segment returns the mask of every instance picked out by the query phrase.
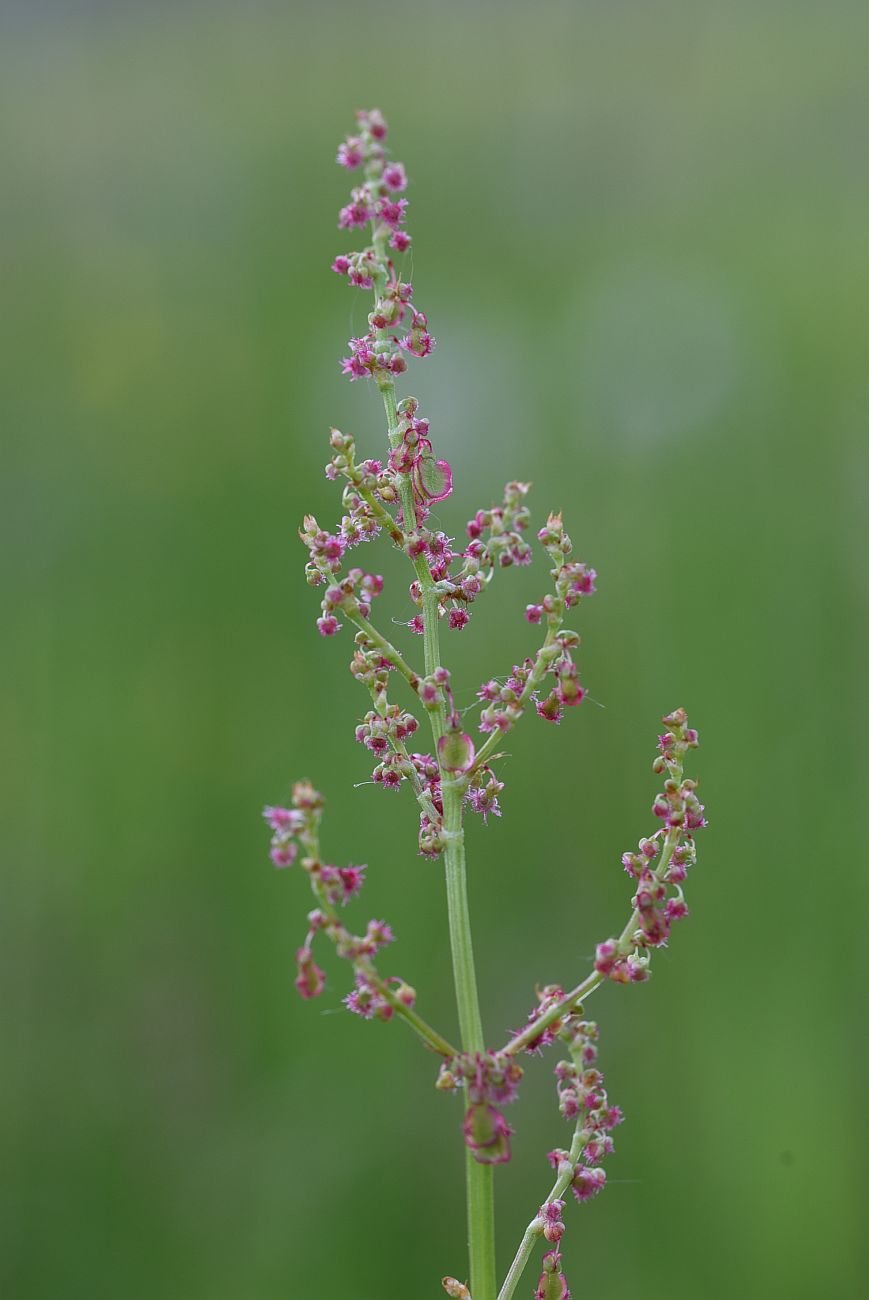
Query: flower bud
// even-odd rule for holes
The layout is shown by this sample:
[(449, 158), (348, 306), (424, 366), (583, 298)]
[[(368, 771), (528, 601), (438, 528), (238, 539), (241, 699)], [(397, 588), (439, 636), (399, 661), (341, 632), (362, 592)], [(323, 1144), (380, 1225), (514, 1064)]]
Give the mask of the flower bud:
[(313, 960), (311, 949), (307, 946), (296, 951), (297, 974), (295, 986), (302, 997), (308, 1000), (318, 996), (322, 993), (325, 985), (325, 977), (323, 972)]
[(566, 1279), (561, 1272), (561, 1258), (560, 1253), (557, 1249), (546, 1254), (543, 1259), (543, 1270), (540, 1276), (535, 1294), (535, 1300), (570, 1300), (570, 1294), (567, 1284)]
[(509, 1162), (511, 1155), (509, 1141), (512, 1131), (500, 1110), (493, 1105), (483, 1102), (471, 1104), (466, 1113), (463, 1128), (466, 1143), (479, 1163), (484, 1164), (497, 1164)]
[(466, 1285), (460, 1283), (457, 1279), (447, 1276), (442, 1279), (442, 1285), (447, 1295), (454, 1300), (472, 1300), (471, 1295)]
[(436, 1089), (446, 1091), (453, 1091), (459, 1087), (460, 1081), (449, 1067), (445, 1061), (441, 1067), (435, 1085)]
[(395, 995), (402, 1004), (407, 1007), (413, 1007), (416, 1000), (416, 990), (402, 979), (396, 985), (393, 991)]

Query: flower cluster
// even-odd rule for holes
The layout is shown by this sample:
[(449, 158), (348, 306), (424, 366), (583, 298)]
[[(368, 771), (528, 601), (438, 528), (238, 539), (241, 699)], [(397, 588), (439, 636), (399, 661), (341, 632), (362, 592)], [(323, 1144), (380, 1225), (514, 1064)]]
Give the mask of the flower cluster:
[[(446, 462), (433, 462), (429, 447), (428, 473), (429, 477), (427, 498), (415, 484), (414, 491), (418, 530), (407, 549), (412, 559), (424, 555), (429, 565), (433, 581), (437, 584), (439, 615), (446, 615), (450, 629), (460, 630), (466, 626), (470, 617), (468, 608), (488, 585), (496, 568), (528, 564), (532, 557), (531, 548), (521, 534), (527, 529), (530, 516), (523, 500), (531, 485), (514, 481), (505, 485), (503, 505), (478, 511), (467, 526), (468, 542), (464, 550), (453, 551), (453, 540), (438, 532), (429, 532), (421, 527), (427, 513), (429, 501), (442, 499), (452, 488), (451, 470)], [(410, 588), (411, 600), (422, 607), (422, 588), (417, 581)], [(410, 623), (412, 630), (422, 634), (422, 616), (416, 616)], [(401, 403), (398, 412), (408, 409), (406, 403)]]
[[(595, 1022), (581, 1020), (573, 1016), (561, 1031), (560, 1036), (569, 1041), (571, 1059), (559, 1061), (555, 1068), (560, 1113), (566, 1119), (575, 1121), (585, 1167), (577, 1165), (572, 1179), (572, 1189), (578, 1201), (589, 1200), (605, 1185), (605, 1171), (596, 1167), (601, 1159), (613, 1151), (612, 1130), (624, 1120), (620, 1107), (609, 1105), (601, 1071), (596, 1067), (598, 1028)], [(560, 1150), (550, 1153), (550, 1161), (556, 1169), (564, 1154)]]
[(310, 553), (305, 575), (310, 586), (327, 586), (320, 606), (322, 613), (316, 624), (322, 636), (335, 635), (342, 626), (337, 617), (337, 612), (356, 613), (367, 618), (371, 610), (371, 601), (383, 591), (383, 578), (379, 575), (373, 575), (357, 567), (351, 569), (341, 578), (342, 559), (347, 550), (361, 538), (348, 539), (345, 521), (340, 532), (330, 534), (320, 528), (315, 517), (307, 515), (298, 534)]
[(689, 727), (685, 709), (678, 709), (662, 719), (669, 730), (659, 737), (658, 752), (652, 767), (657, 775), (667, 774), (664, 789), (655, 797), (652, 812), (665, 823), (653, 836), (639, 840), (638, 851), (623, 854), (622, 865), (638, 887), (631, 901), (633, 914), (621, 937), (608, 939), (596, 947), (595, 968), (602, 975), (621, 983), (643, 981), (649, 977), (649, 949), (666, 945), (673, 923), (688, 916), (688, 910), (681, 885), (697, 857), (693, 832), (706, 826), (704, 810), (696, 795), (697, 782), (683, 777), (684, 755), (699, 744), (696, 730)]
[(399, 478), (378, 459), (369, 458), (357, 463), (355, 457), (355, 442), (352, 436), (332, 427), (328, 444), (333, 454), (325, 467), (325, 475), (331, 482), (343, 476), (347, 480), (342, 495), (342, 503), (348, 514), (343, 518), (340, 533), (347, 546), (373, 539), (384, 526), (396, 544), (403, 545), (403, 534), (386, 508), (395, 503), (399, 496)]
[[(519, 665), (514, 665), (512, 673), (503, 683), (494, 678), (482, 684), (477, 696), (483, 703), (479, 727), (483, 733), (508, 732), (523, 714), (529, 699), (533, 700), (538, 715), (549, 721), (560, 722), (565, 710), (580, 704), (587, 693), (579, 681), (573, 652), (581, 643), (578, 634), (563, 627), (564, 613), (577, 604), (582, 596), (594, 594), (596, 572), (584, 564), (569, 560), (572, 544), (559, 515), (550, 515), (546, 526), (537, 534), (555, 564), (551, 573), (555, 581), (555, 591), (546, 595), (540, 604), (528, 605), (525, 618), (532, 623), (546, 622), (547, 632), (544, 642), (534, 658), (528, 657)], [(541, 698), (541, 689), (547, 678), (555, 679), (547, 694)]]
[[(538, 991), (538, 1004), (527, 1017), (526, 1027), (532, 1027), (547, 1012), (561, 1002), (564, 997), (564, 991), (559, 985), (549, 985)], [(525, 1043), (524, 1050), (531, 1055), (542, 1054), (542, 1049), (554, 1043), (563, 1026), (564, 1018), (559, 1016), (543, 1028)]]
[[(557, 1175), (555, 1185), (530, 1225), (525, 1238), (532, 1240), (542, 1236), (553, 1249), (544, 1254), (535, 1300), (569, 1300), (570, 1293), (562, 1269), (561, 1241), (565, 1233), (563, 1192), (570, 1188), (579, 1202), (584, 1202), (601, 1192), (607, 1177), (598, 1162), (613, 1150), (611, 1130), (624, 1119), (619, 1108), (609, 1105), (601, 1071), (596, 1067), (598, 1030), (594, 1022), (584, 1021), (577, 1012), (553, 1022), (549, 1029), (568, 1045), (569, 1059), (560, 1061), (555, 1069), (560, 1109), (563, 1116), (574, 1122), (574, 1135), (570, 1150), (558, 1148), (548, 1153), (548, 1159)], [(541, 1000), (541, 1010), (556, 1001), (561, 990), (545, 990)]]
[(318, 906), (308, 914), (308, 931), (301, 947), (296, 950), (296, 987), (302, 997), (309, 999), (319, 996), (325, 989), (325, 975), (313, 958), (313, 942), (319, 931), (331, 940), (340, 956), (350, 961), (355, 972), (355, 988), (344, 1000), (349, 1009), (366, 1018), (390, 1019), (397, 1007), (411, 1008), (415, 1000), (414, 990), (397, 976), (382, 981), (371, 961), (381, 949), (395, 940), (391, 927), (384, 921), (370, 920), (363, 935), (353, 935), (339, 919), (337, 909), (359, 895), (365, 880), (366, 865), (338, 867), (323, 862), (320, 857), (319, 830), (324, 804), (323, 796), (304, 780), (293, 787), (290, 807), (266, 806), (263, 817), (272, 831), (271, 856), (277, 866), (287, 866), (298, 860), (307, 875)]
[(406, 742), (417, 732), (419, 724), (414, 715), (389, 702), (387, 696), (389, 673), (395, 667), (363, 630), (356, 635), (356, 647), (350, 667), (352, 675), (368, 688), (375, 706), (356, 728), (355, 738), (379, 759), (372, 773), (373, 782), (395, 790), (408, 780), (420, 805), (419, 853), (436, 859), (444, 848), (442, 788), (442, 774), (464, 780), (463, 806), (487, 819), (489, 815), (501, 816), (498, 796), (504, 788), (487, 763), (475, 763), (475, 748), (471, 737), (462, 730), (451, 689), (449, 671), (442, 667), (422, 678), (411, 677), (410, 683), (423, 707), (432, 714), (446, 707), (447, 726), (437, 745), (437, 755), (408, 751)]
[(368, 319), (369, 329), (365, 336), (349, 340), (350, 355), (342, 361), (342, 372), (352, 380), (373, 375), (380, 383), (388, 383), (406, 369), (406, 355), (425, 358), (435, 347), (425, 314), (412, 304), (413, 286), (399, 277), (388, 249), (399, 255), (407, 250), (412, 240), (405, 227), (408, 200), (400, 196), (408, 185), (404, 165), (390, 160), (383, 143), (387, 134), (386, 123), (377, 109), (357, 113), (357, 131), (338, 148), (337, 162), (351, 171), (362, 170), (363, 180), (351, 190), (351, 201), (340, 210), (338, 226), (346, 231), (371, 226), (371, 243), (359, 251), (338, 255), (332, 263), (333, 272), (346, 277), (352, 286), (376, 290), (375, 306)]
[(412, 1008), (416, 999), (415, 990), (399, 977), (391, 977), (384, 982), (374, 979), (357, 969), (355, 979), (355, 987), (343, 1000), (349, 1010), (365, 1019), (375, 1018), (384, 1021), (390, 1020), (395, 1013), (395, 1000), (405, 1007)]
[(573, 544), (564, 527), (561, 513), (554, 513), (549, 515), (546, 525), (538, 533), (538, 538), (553, 562), (551, 575), (555, 581), (555, 592), (545, 597), (540, 606), (529, 606), (525, 613), (529, 622), (539, 622), (545, 616), (550, 623), (565, 611), (577, 605), (581, 597), (594, 594), (597, 575), (595, 570), (582, 562), (571, 560)]
[(391, 745), (398, 750), (403, 749), (405, 741), (414, 734), (419, 725), (417, 719), (411, 714), (402, 710), (396, 705), (386, 703), (382, 712), (369, 711), (356, 729), (355, 739), (381, 759), (388, 754)]
[(478, 510), (465, 528), (470, 542), (465, 555), (475, 560), (484, 572), (495, 568), (530, 564), (533, 550), (523, 536), (530, 522), (530, 513), (523, 500), (530, 489), (530, 484), (511, 480), (505, 487), (503, 505), (485, 510)]
[(503, 1053), (458, 1054), (442, 1063), (436, 1086), (441, 1090), (453, 1091), (464, 1085), (468, 1104), (462, 1126), (465, 1142), (479, 1164), (507, 1163), (511, 1157), (509, 1140), (513, 1131), (507, 1122), (501, 1107), (516, 1100), (523, 1071), (516, 1061)]

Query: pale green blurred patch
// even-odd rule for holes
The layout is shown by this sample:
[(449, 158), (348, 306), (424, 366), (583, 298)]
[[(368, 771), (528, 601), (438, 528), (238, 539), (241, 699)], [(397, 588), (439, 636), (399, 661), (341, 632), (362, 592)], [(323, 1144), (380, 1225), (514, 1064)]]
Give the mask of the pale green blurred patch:
[[(300, 876), (271, 871), (258, 809), (306, 774), (327, 791), (326, 852), (371, 865), (361, 913), (387, 916), (399, 933), (393, 962), (419, 989), (422, 1014), (453, 1030), (440, 870), (416, 858), (411, 805), (365, 784), (369, 766), (351, 731), (365, 704), (345, 669), (350, 639), (321, 642), (294, 532), (304, 510), (335, 520), (337, 493), (321, 476), (328, 425), (352, 429), (368, 455), (383, 447), (377, 395), (339, 381), (337, 359), (367, 310), (327, 268), (345, 242), (333, 226), (347, 181), (331, 160), (356, 106), (379, 103), (410, 174), (415, 288), (440, 343), (409, 375), (457, 484), (438, 516), (452, 534), (512, 476), (533, 479), (536, 517), (563, 507), (580, 555), (600, 572), (599, 595), (583, 607), (582, 675), (593, 697), (557, 730), (530, 717), (511, 741), (502, 821), (470, 828), (470, 861), (484, 1012), (494, 1044), (528, 1012), (536, 981), (571, 980), (623, 918), (630, 888), (618, 858), (648, 827), (657, 716), (683, 703), (702, 732), (697, 762), (712, 820), (688, 894), (693, 914), (645, 987), (596, 995), (609, 1093), (627, 1112), (605, 1197), (568, 1215), (567, 1272), (579, 1294), (852, 1300), (865, 1273), (865, 836), (867, 401), (867, 8), (861, 3), (547, 3), (520, 5), (87, 4), (11, 6), (1, 23), (0, 86), (4, 591), (4, 996), (2, 1292), (12, 1299), (274, 1300), (311, 1295), (357, 1300), (439, 1295), (438, 1278), (464, 1272), (458, 1104), (433, 1092), (435, 1065), (400, 1027), (364, 1025), (339, 1011), (348, 976), (334, 961), (321, 1005), (301, 1005), (290, 985), (308, 903)], [(549, 1059), (528, 1064), (512, 1164), (499, 1174), (499, 1239), (505, 1261), (548, 1184), (543, 1152), (562, 1141)], [(520, 610), (544, 589), (544, 569), (503, 576), (449, 649), (460, 703), (533, 646)], [(382, 614), (407, 617), (406, 574), (384, 550)]]

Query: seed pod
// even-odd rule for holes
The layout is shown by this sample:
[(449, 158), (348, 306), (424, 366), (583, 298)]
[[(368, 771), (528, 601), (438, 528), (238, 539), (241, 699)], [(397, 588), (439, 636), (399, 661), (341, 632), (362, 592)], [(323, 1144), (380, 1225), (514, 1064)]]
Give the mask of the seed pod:
[(456, 731), (449, 731), (438, 740), (438, 755), (441, 765), (445, 771), (459, 773), (467, 772), (472, 767), (475, 757), (475, 747), (472, 739), (467, 733)]

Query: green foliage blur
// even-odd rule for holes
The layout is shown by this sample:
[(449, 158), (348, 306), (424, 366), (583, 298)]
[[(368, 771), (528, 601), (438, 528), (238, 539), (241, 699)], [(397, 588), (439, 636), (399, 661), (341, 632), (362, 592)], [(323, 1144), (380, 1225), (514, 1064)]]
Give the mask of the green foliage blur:
[[(330, 959), (325, 998), (304, 1005), (291, 986), (309, 900), (300, 873), (273, 871), (259, 809), (306, 775), (327, 792), (326, 855), (371, 864), (357, 919), (385, 915), (399, 934), (389, 960), (418, 989), (420, 1011), (451, 1034), (454, 1022), (441, 870), (416, 856), (413, 803), (366, 784), (371, 759), (352, 739), (365, 700), (346, 670), (351, 637), (320, 640), (295, 532), (304, 511), (337, 521), (337, 490), (322, 476), (328, 426), (352, 430), (366, 455), (385, 446), (378, 394), (338, 376), (346, 338), (363, 330), (368, 304), (328, 270), (348, 241), (334, 226), (349, 180), (333, 156), (357, 106), (380, 105), (411, 178), (412, 279), (439, 346), (407, 376), (456, 475), (437, 517), (452, 534), (511, 477), (532, 479), (535, 519), (562, 507), (580, 556), (599, 570), (599, 595), (582, 606), (581, 675), (592, 697), (557, 729), (529, 716), (511, 739), (502, 820), (469, 827), (471, 890), (485, 1022), (494, 1045), (531, 1010), (535, 982), (575, 981), (598, 941), (622, 925), (631, 888), (618, 859), (649, 827), (658, 716), (683, 703), (702, 736), (695, 763), (711, 820), (687, 894), (693, 914), (642, 988), (605, 987), (593, 999), (610, 1097), (626, 1110), (605, 1196), (567, 1212), (566, 1269), (577, 1294), (665, 1300), (857, 1298), (866, 1275), (865, 797), (869, 276), (866, 4), (663, 0), (519, 4), (40, 3), (5, 7), (0, 46), (3, 493), (3, 996), (1, 1294), (9, 1300), (399, 1300), (440, 1295), (441, 1274), (465, 1275), (460, 1102), (433, 1092), (435, 1063), (400, 1025), (364, 1024), (340, 1010), (348, 972)], [(497, 1177), (501, 1269), (549, 1185), (544, 1152), (563, 1141), (549, 1056), (528, 1062), (512, 1162)], [(444, 638), (460, 702), (535, 644), (520, 611), (546, 587), (544, 565), (501, 575), (464, 632)], [(408, 618), (407, 572), (383, 544), (373, 565), (388, 577), (379, 618)]]

